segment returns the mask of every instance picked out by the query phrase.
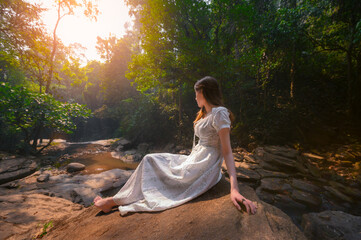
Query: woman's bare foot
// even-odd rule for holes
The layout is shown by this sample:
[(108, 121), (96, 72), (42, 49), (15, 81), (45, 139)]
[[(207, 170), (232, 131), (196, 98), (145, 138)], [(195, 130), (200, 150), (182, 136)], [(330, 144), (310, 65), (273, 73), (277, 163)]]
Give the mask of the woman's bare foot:
[(107, 213), (111, 211), (114, 206), (116, 206), (116, 204), (112, 198), (113, 197), (103, 198), (100, 197), (100, 199), (96, 197), (94, 200), (95, 203), (94, 204), (97, 208), (101, 209), (104, 213)]

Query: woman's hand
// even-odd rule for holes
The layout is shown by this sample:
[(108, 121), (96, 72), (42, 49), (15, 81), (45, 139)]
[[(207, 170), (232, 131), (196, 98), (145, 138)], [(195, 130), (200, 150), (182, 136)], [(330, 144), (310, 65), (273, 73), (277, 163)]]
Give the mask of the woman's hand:
[(245, 207), (248, 214), (255, 214), (257, 210), (257, 206), (251, 201), (242, 196), (237, 190), (233, 190), (232, 192), (231, 190), (231, 199), (233, 203), (240, 212), (242, 209), (240, 205), (239, 206), (239, 202), (243, 204)]

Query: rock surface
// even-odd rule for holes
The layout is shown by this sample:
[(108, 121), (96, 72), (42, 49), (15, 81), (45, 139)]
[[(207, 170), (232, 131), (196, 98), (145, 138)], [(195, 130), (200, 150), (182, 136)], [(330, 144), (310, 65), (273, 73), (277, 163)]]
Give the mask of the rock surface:
[(61, 197), (67, 199), (76, 203), (80, 203), (86, 207), (90, 206), (95, 196), (101, 194), (101, 192), (109, 190), (114, 188), (118, 188), (125, 183), (132, 173), (132, 171), (128, 171), (120, 169), (113, 169), (97, 174), (84, 175), (80, 175), (70, 176), (66, 174), (61, 174), (56, 176), (52, 176), (47, 183), (41, 184), (37, 184), (38, 189), (45, 189), (56, 196)]
[(60, 198), (52, 197), (41, 194), (11, 194), (13, 195), (0, 196), (0, 239), (12, 239), (16, 240), (21, 239), (32, 239), (39, 233), (40, 233), (45, 223), (52, 221), (73, 217), (77, 215), (83, 207), (81, 205), (75, 204), (68, 200)]
[(308, 239), (313, 240), (319, 240), (317, 239), (328, 240), (340, 239), (349, 240), (361, 240), (361, 216), (355, 216), (339, 211), (325, 211), (320, 213), (311, 213), (303, 215), (302, 221), (302, 225), (304, 232)]
[(36, 162), (30, 159), (26, 158), (14, 158), (10, 159), (0, 159), (0, 184), (2, 184), (18, 179), (25, 177), (35, 172), (37, 167), (37, 166)]
[[(234, 154), (236, 161), (236, 170), (238, 180), (256, 189), (257, 195), (263, 200), (280, 208), (292, 216), (292, 218), (300, 227), (302, 214), (313, 211), (336, 210), (346, 211), (359, 216), (361, 211), (357, 210), (361, 193), (358, 189), (336, 181), (330, 181), (323, 178), (322, 174), (317, 166), (313, 161), (319, 161), (323, 159), (314, 155), (306, 154), (301, 154), (295, 149), (279, 146), (265, 146), (263, 147), (257, 147), (251, 154), (244, 150), (238, 151), (236, 150)], [(223, 170), (226, 174), (226, 166), (222, 165)], [(293, 218), (293, 214), (298, 215)]]
[(74, 162), (73, 163), (69, 163), (66, 168), (69, 173), (81, 171), (85, 169), (85, 165), (80, 163)]
[(230, 199), (229, 192), (229, 184), (223, 177), (222, 180), (213, 188), (201, 196), (181, 206), (161, 212), (155, 213), (137, 213), (129, 214), (123, 217), (119, 213), (116, 208), (110, 214), (102, 214), (99, 210), (94, 207), (88, 208), (75, 217), (64, 221), (58, 221), (54, 222), (54, 228), (47, 234), (46, 239), (129, 239), (208, 239), (253, 239), (273, 239), (306, 239), (302, 232), (294, 225), (288, 216), (278, 209), (270, 205), (259, 200), (253, 189), (245, 185), (240, 185), (240, 191), (248, 198), (257, 202), (258, 207), (258, 211), (256, 215), (249, 215), (243, 212), (239, 212), (233, 205)]

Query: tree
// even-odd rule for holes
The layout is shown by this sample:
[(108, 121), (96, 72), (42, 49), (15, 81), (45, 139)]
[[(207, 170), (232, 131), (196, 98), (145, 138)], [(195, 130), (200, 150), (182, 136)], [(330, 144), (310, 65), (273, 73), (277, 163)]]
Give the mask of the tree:
[[(23, 136), (24, 149), (31, 149), (31, 153), (40, 153), (42, 150), (50, 145), (57, 133), (70, 133), (77, 127), (74, 123), (74, 118), (88, 118), (90, 115), (90, 111), (84, 106), (74, 103), (63, 103), (54, 99), (51, 95), (31, 92), (22, 86), (12, 87), (5, 83), (1, 83), (0, 86), (0, 93), (2, 97), (0, 100), (0, 105), (1, 121), (6, 123), (13, 132), (22, 132)], [(40, 133), (42, 129), (49, 129), (51, 132), (49, 143), (37, 151), (37, 144), (40, 137)]]
[(50, 86), (52, 82), (54, 69), (54, 62), (56, 53), (58, 46), (58, 41), (56, 32), (59, 24), (62, 18), (68, 15), (72, 15), (75, 13), (75, 9), (82, 8), (84, 15), (92, 19), (96, 19), (98, 12), (97, 6), (93, 4), (93, 2), (89, 0), (78, 1), (76, 0), (54, 0), (54, 6), (57, 10), (57, 19), (52, 35), (52, 41), (51, 52), (48, 57), (49, 65), (49, 69), (47, 73), (47, 76), (45, 80), (46, 84), (45, 92), (49, 94)]
[(361, 91), (361, 17), (361, 1), (353, 0), (342, 1), (338, 0), (316, 1), (311, 0), (306, 1), (305, 8), (308, 12), (307, 25), (307, 35), (314, 45), (317, 51), (339, 52), (343, 54), (347, 64), (347, 106), (351, 114), (361, 117), (361, 100), (359, 92)]

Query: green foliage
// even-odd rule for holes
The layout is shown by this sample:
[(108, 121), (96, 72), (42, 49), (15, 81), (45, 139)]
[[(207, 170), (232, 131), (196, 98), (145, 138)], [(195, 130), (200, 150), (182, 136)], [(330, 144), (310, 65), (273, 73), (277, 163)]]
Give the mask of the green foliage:
[(34, 238), (41, 238), (45, 236), (48, 232), (48, 228), (52, 228), (53, 226), (53, 221), (51, 220), (48, 222), (44, 223), (42, 230), (43, 231)]
[[(226, 106), (230, 108), (237, 118), (232, 132), (234, 138), (244, 144), (255, 142), (274, 143), (291, 142), (299, 146), (300, 141), (307, 141), (307, 130), (336, 118), (348, 119), (349, 114), (356, 116), (356, 120), (361, 119), (361, 8), (360, 0), (308, 0), (268, 1), (264, 0), (214, 1), (178, 0), (173, 1), (161, 0), (126, 1), (135, 20), (133, 29), (120, 39), (111, 35), (107, 38), (98, 38), (97, 49), (104, 63), (94, 61), (83, 67), (73, 51), (57, 41), (56, 32), (52, 37), (43, 31), (38, 16), (42, 9), (21, 0), (0, 2), (0, 43), (3, 47), (0, 51), (0, 79), (12, 86), (21, 85), (32, 91), (52, 93), (55, 99), (84, 104), (94, 111), (98, 121), (93, 122), (103, 128), (113, 125), (114, 137), (125, 136), (136, 141), (157, 141), (166, 140), (186, 141), (192, 138), (192, 124), (197, 108), (195, 104), (193, 85), (195, 81), (207, 75), (215, 76), (220, 83)], [(56, 101), (48, 95), (36, 95), (24, 92), (24, 97), (20, 96), (21, 88), (14, 88), (12, 98), (14, 113), (5, 113), (0, 122), (4, 126), (1, 133), (21, 133), (29, 136), (27, 142), (38, 135), (38, 124), (56, 131), (69, 132), (75, 125), (67, 111), (85, 111), (80, 108)], [(84, 15), (95, 17), (98, 10), (88, 1), (54, 1), (63, 16), (75, 13), (75, 9), (86, 9)], [(39, 111), (39, 116), (30, 115), (29, 111)]]
[[(12, 87), (5, 83), (0, 83), (0, 93), (2, 97), (0, 101), (0, 105), (1, 121), (7, 124), (10, 130), (14, 132), (23, 132), (25, 144), (30, 144), (30, 140), (37, 141), (39, 137), (36, 133), (40, 129), (50, 129), (53, 133), (60, 132), (71, 133), (76, 127), (73, 120), (80, 117), (84, 118), (88, 118), (91, 113), (86, 107), (75, 103), (65, 103), (55, 100), (51, 95), (31, 92), (25, 88), (20, 86)], [(32, 148), (36, 148), (35, 144)]]

